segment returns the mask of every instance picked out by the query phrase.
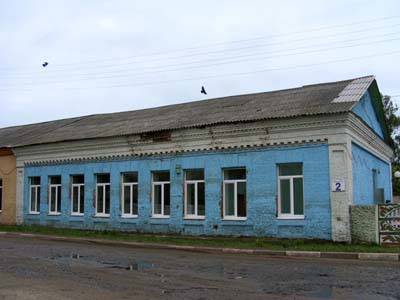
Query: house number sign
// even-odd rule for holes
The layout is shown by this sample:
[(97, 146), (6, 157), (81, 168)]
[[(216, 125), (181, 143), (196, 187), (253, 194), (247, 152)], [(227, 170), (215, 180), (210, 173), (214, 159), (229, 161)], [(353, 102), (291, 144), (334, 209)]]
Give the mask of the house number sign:
[(332, 191), (335, 192), (340, 192), (345, 191), (345, 184), (344, 180), (334, 180), (332, 183)]

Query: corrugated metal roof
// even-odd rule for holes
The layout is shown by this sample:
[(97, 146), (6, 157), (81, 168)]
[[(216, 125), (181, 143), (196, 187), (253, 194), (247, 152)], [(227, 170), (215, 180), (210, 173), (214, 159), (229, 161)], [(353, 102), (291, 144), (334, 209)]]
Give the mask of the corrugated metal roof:
[(235, 122), (246, 122), (266, 119), (285, 118), (323, 114), (330, 114), (350, 111), (374, 79), (373, 75), (349, 80), (311, 85), (291, 89), (219, 98), (140, 110), (106, 114), (93, 115), (34, 124), (0, 129), (0, 147), (13, 147), (73, 140), (100, 138), (193, 127)]

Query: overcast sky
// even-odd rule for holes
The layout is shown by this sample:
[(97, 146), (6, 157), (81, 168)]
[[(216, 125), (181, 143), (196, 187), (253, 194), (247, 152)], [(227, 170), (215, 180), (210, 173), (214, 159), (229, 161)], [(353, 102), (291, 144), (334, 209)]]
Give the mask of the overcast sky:
[[(0, 127), (31, 123), (89, 114), (131, 110), (217, 97), (274, 90), (321, 82), (341, 80), (368, 75), (376, 75), (381, 93), (399, 96), (394, 98), (400, 104), (400, 1), (349, 1), (283, 1), (250, 0), (154, 1), (99, 1), (44, 1), (0, 0)], [(202, 84), (209, 95), (200, 94)], [(46, 60), (49, 65), (41, 67)]]

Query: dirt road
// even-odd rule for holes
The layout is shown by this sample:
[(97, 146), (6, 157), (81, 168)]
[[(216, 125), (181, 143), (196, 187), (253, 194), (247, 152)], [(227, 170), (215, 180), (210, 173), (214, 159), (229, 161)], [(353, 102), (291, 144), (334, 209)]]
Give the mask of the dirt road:
[(182, 251), (103, 246), (84, 243), (36, 240), (28, 236), (22, 237), (0, 236), (0, 299), (135, 299), (320, 299), (400, 299), (400, 262), (373, 262), (341, 260), (284, 258), (222, 254), (195, 253)]

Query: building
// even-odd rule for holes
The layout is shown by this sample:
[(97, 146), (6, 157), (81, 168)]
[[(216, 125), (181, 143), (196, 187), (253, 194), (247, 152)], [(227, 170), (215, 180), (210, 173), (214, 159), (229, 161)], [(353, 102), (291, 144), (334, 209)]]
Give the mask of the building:
[(0, 224), (15, 224), (16, 208), (15, 202), (16, 192), (16, 159), (12, 151), (8, 148), (4, 148), (0, 147)]
[(292, 89), (206, 100), (142, 110), (88, 116), (10, 128), (0, 129), (0, 145), (7, 145), (16, 157), (17, 176), (16, 197), (16, 213), (17, 223), (83, 228), (126, 230), (145, 232), (179, 233), (197, 235), (229, 235), (299, 237), (350, 241), (349, 205), (368, 204), (392, 200), (390, 159), (392, 152), (377, 83), (373, 75), (349, 80), (304, 86)]

